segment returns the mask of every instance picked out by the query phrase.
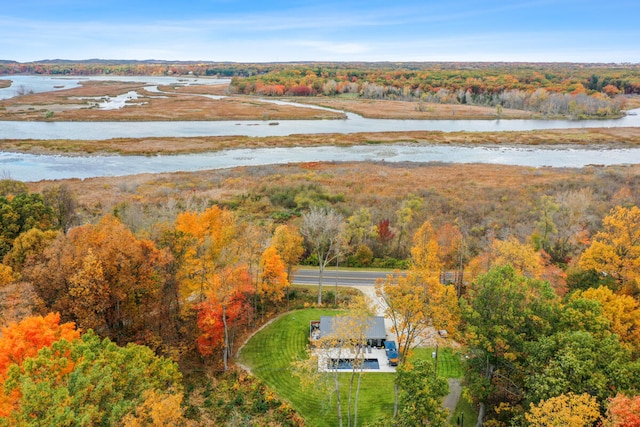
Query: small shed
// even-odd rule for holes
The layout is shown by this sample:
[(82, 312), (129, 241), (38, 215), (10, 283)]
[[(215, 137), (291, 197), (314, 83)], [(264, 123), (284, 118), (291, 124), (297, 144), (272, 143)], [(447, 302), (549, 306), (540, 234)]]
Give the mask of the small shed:
[[(368, 345), (375, 347), (382, 347), (384, 342), (386, 339), (386, 333), (384, 319), (382, 316), (374, 316), (367, 319), (368, 327), (365, 335)], [(316, 333), (316, 337), (319, 338), (325, 337), (331, 334), (334, 330), (335, 316), (322, 316), (319, 322), (318, 329), (319, 333)], [(313, 332), (313, 326), (312, 329), (312, 339), (315, 338)], [(312, 323), (318, 321), (312, 321)]]

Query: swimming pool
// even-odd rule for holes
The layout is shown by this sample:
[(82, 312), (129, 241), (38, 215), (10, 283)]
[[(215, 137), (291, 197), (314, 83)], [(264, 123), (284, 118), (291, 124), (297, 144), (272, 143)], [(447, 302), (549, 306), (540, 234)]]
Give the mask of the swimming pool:
[[(329, 359), (327, 369), (352, 369), (353, 365), (354, 359)], [(379, 364), (378, 359), (364, 359), (362, 369), (381, 369)]]

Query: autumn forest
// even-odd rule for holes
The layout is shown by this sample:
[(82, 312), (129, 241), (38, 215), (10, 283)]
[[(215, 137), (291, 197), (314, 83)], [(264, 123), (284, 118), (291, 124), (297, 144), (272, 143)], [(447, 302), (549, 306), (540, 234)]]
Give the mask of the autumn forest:
[[(640, 165), (561, 168), (449, 163), (309, 162), (165, 174), (22, 182), (4, 176), (0, 186), (0, 426), (206, 426), (419, 426), (474, 425), (477, 418), (487, 426), (640, 426)], [(53, 63), (23, 64), (4, 62), (0, 64), (0, 81), (19, 73), (75, 75), (191, 74), (231, 78), (223, 94), (252, 102), (262, 96), (324, 105), (374, 100), (382, 111), (386, 102), (405, 102), (413, 112), (449, 106), (478, 105), (500, 115), (514, 109), (533, 118), (618, 118), (639, 102), (640, 70), (633, 66), (554, 64), (383, 64), (338, 64)], [(358, 289), (332, 285), (323, 275), (335, 269), (387, 272), (371, 289), (380, 301), (397, 337), (399, 364), (396, 374), (370, 373), (358, 369), (322, 374), (308, 347), (308, 319), (330, 314), (345, 321), (339, 343), (357, 354), (362, 348), (362, 332), (353, 319), (369, 317), (374, 309)], [(638, 143), (637, 129), (598, 134), (598, 145), (632, 146)], [(36, 142), (29, 148), (4, 140), (2, 150), (57, 150), (69, 141)], [(463, 389), (454, 413), (441, 405), (453, 380)], [(296, 284), (296, 274), (307, 269), (318, 271), (320, 286)], [(562, 133), (538, 131), (507, 138), (558, 140)], [(451, 137), (477, 145), (490, 134), (460, 133)], [(287, 141), (299, 146), (324, 136), (295, 134)], [(255, 344), (267, 336), (281, 348), (272, 352)], [(151, 140), (109, 142), (133, 148), (151, 144)], [(572, 133), (573, 145), (594, 136), (585, 131)], [(260, 358), (272, 358), (273, 370), (256, 368)], [(177, 147), (189, 141), (167, 139), (156, 146)], [(434, 331), (446, 331), (427, 344), (419, 344)], [(251, 139), (256, 144), (278, 144), (267, 137)], [(71, 151), (93, 153), (79, 143)], [(384, 135), (406, 141), (406, 135)], [(379, 143), (368, 134), (365, 143)]]

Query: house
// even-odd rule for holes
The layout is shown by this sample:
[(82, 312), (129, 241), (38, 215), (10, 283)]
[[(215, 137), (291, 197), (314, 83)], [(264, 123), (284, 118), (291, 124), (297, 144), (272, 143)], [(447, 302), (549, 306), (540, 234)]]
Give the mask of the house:
[[(386, 339), (386, 333), (384, 319), (382, 316), (374, 316), (367, 319), (368, 327), (365, 334), (367, 345), (374, 347), (382, 347), (384, 342)], [(318, 320), (312, 320), (310, 326), (310, 340), (313, 346), (314, 341), (329, 336), (333, 333), (335, 322), (338, 317), (334, 316), (323, 316)]]

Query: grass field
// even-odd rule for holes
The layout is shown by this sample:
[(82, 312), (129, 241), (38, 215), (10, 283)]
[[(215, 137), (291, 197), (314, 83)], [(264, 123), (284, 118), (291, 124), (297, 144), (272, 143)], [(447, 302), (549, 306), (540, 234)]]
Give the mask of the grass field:
[[(311, 427), (338, 426), (336, 412), (335, 399), (320, 391), (312, 388), (303, 388), (292, 370), (292, 362), (306, 357), (307, 338), (310, 320), (317, 319), (324, 315), (334, 315), (338, 313), (334, 310), (320, 309), (305, 309), (289, 313), (280, 318), (254, 336), (243, 349), (240, 356), (240, 362), (251, 368), (253, 374), (261, 379), (271, 387), (284, 399), (288, 400)], [(359, 406), (359, 426), (366, 420), (374, 420), (384, 415), (391, 414), (393, 409), (393, 374), (375, 373), (363, 373)], [(457, 356), (449, 349), (439, 349), (439, 375), (458, 378), (463, 373)], [(432, 349), (418, 349), (413, 355), (417, 358), (431, 358)], [(349, 374), (341, 375), (341, 390), (347, 390)], [(343, 407), (346, 416), (346, 395), (343, 395)]]
[(478, 411), (474, 405), (465, 399), (463, 394), (460, 399), (458, 404), (451, 418), (451, 424), (453, 425), (462, 427), (467, 426), (475, 426), (477, 421)]

